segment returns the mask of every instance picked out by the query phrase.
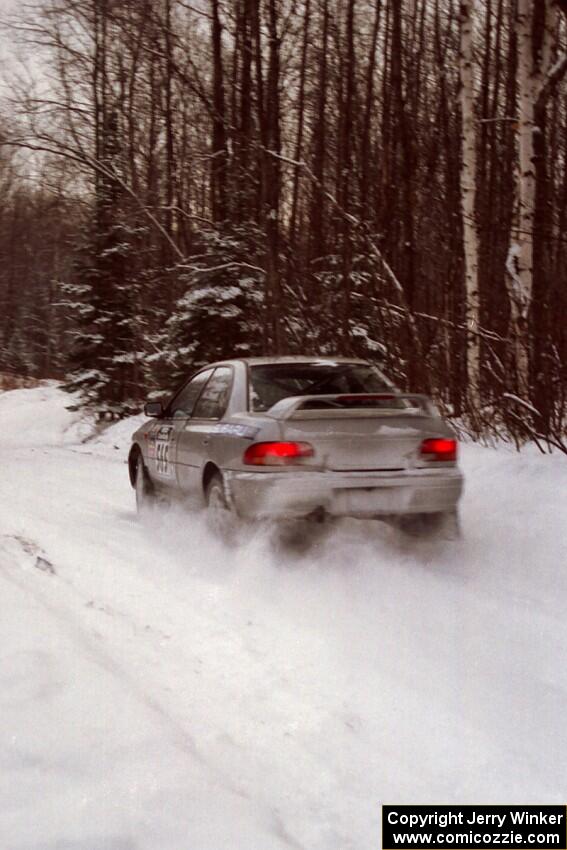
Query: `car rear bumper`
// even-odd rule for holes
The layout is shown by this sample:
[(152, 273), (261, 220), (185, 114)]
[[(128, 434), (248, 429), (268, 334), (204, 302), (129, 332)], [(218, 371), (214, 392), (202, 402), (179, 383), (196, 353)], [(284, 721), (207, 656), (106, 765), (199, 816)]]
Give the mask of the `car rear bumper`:
[(313, 471), (297, 473), (283, 472), (225, 472), (227, 495), (238, 514), (246, 518), (284, 518), (303, 517), (320, 510), (330, 515), (366, 518), (421, 513), (438, 513), (455, 509), (463, 489), (463, 476), (457, 468), (446, 467), (442, 469), (409, 470), (401, 472), (319, 472)]

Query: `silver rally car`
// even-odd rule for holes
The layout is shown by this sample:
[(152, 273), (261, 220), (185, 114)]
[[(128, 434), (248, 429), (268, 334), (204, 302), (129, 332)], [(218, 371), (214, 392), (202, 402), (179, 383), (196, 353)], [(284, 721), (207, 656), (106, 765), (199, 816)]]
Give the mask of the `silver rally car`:
[(157, 498), (183, 497), (191, 507), (208, 507), (212, 515), (227, 514), (245, 519), (280, 519), (346, 517), (381, 519), (395, 523), (413, 535), (448, 527), (458, 533), (457, 508), (464, 482), (457, 464), (457, 443), (453, 432), (426, 396), (399, 393), (377, 367), (359, 359), (294, 357), (232, 359), (212, 364), (193, 374), (164, 407), (160, 402), (146, 403), (145, 414), (152, 418), (134, 433), (128, 461), (130, 479), (140, 509)]

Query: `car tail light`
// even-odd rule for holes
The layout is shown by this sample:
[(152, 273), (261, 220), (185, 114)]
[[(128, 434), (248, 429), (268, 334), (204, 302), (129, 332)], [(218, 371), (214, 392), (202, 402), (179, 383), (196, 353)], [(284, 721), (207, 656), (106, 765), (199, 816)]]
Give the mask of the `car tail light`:
[(301, 442), (262, 442), (253, 444), (247, 448), (243, 458), (243, 463), (251, 465), (284, 465), (296, 463), (300, 459), (313, 456), (314, 452), (313, 448), (309, 443)]
[(453, 439), (439, 438), (431, 438), (422, 441), (420, 452), (425, 460), (452, 462), (456, 461), (457, 457), (457, 441)]

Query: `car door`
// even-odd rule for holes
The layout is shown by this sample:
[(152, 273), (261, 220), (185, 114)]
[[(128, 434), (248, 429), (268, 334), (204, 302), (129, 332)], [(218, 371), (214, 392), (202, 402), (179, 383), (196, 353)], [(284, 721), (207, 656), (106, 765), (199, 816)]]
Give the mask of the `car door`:
[(215, 431), (227, 408), (233, 381), (233, 370), (231, 366), (218, 366), (202, 390), (193, 408), (191, 418), (183, 422), (177, 436), (177, 477), (178, 485), (190, 499), (200, 499), (202, 495), (202, 471), (214, 448)]
[(149, 435), (148, 462), (150, 476), (163, 488), (178, 488), (178, 477), (176, 473), (177, 447), (178, 435), (184, 424), (190, 417), (200, 393), (213, 373), (214, 369), (206, 369), (191, 378), (177, 393), (167, 407), (165, 416), (156, 422)]

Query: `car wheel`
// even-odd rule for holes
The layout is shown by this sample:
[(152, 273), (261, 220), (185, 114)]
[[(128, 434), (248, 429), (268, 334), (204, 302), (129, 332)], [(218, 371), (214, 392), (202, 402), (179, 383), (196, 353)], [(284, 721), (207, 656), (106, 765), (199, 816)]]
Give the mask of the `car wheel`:
[(409, 537), (425, 539), (443, 539), (452, 540), (457, 539), (461, 536), (458, 510), (446, 512), (408, 515), (399, 517), (398, 526), (403, 533)]
[(236, 531), (236, 515), (229, 505), (226, 498), (222, 477), (216, 472), (208, 482), (206, 490), (207, 522), (212, 532), (220, 539), (224, 542), (232, 542)]
[(135, 484), (136, 508), (139, 515), (146, 513), (155, 503), (155, 495), (154, 490), (143, 462), (142, 456), (140, 454), (137, 460)]

